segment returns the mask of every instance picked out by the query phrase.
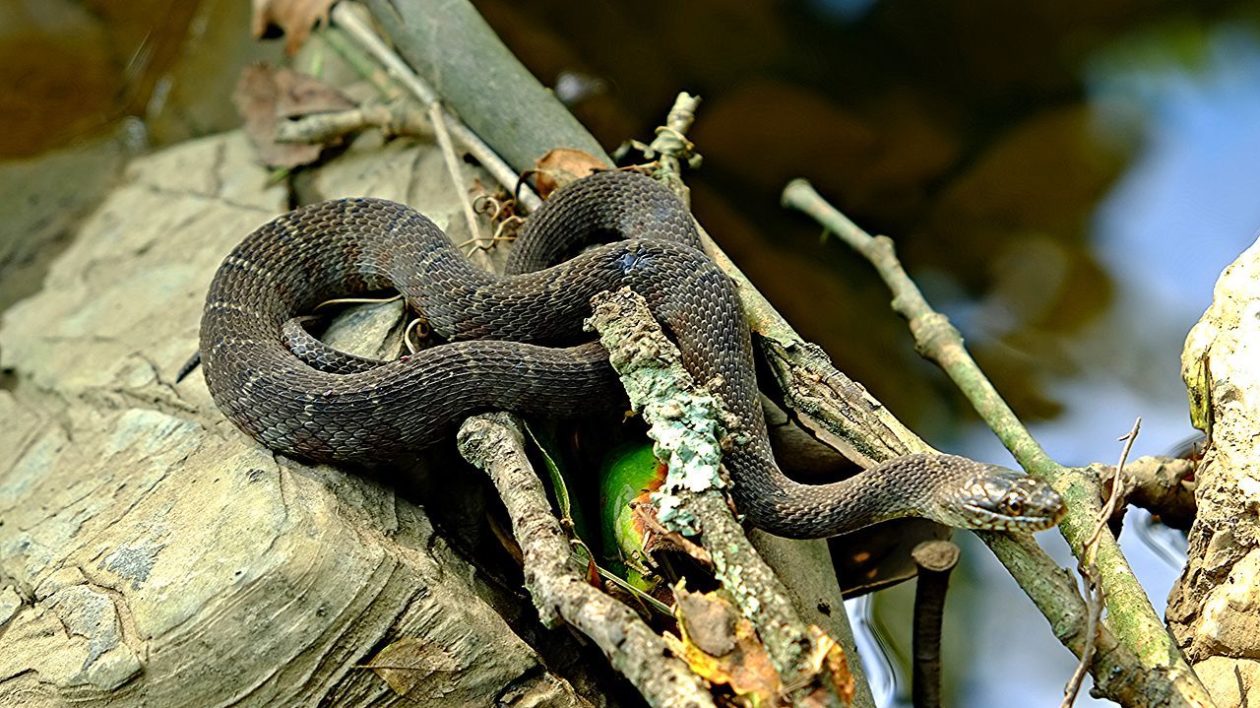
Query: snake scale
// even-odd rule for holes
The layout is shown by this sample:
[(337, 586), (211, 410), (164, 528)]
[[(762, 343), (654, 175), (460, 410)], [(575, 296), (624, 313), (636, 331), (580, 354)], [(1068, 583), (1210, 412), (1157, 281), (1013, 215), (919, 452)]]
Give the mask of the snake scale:
[[(201, 325), (200, 347), (207, 384), (217, 406), (241, 429), (273, 450), (314, 461), (373, 463), (398, 458), (449, 438), (453, 425), (475, 412), (498, 408), (525, 414), (570, 415), (625, 401), (601, 345), (583, 340), (582, 325), (595, 293), (627, 286), (640, 294), (680, 350), (685, 368), (712, 391), (738, 419), (741, 434), (722, 460), (732, 477), (735, 506), (754, 526), (788, 537), (828, 537), (898, 516), (922, 516), (955, 527), (1031, 531), (1053, 526), (1061, 514), (1060, 498), (1043, 483), (1002, 468), (948, 455), (916, 454), (890, 460), (842, 481), (816, 485), (798, 483), (785, 476), (772, 457), (755, 378), (752, 343), (733, 282), (703, 253), (689, 211), (670, 191), (645, 176), (624, 172), (601, 172), (559, 189), (528, 222), (501, 276), (475, 267), (433, 222), (407, 206), (374, 198), (337, 199), (300, 208), (259, 227), (227, 256), (210, 285)], [(395, 288), (446, 342), (387, 363), (359, 358), (323, 346), (298, 325), (296, 318), (330, 297)]]

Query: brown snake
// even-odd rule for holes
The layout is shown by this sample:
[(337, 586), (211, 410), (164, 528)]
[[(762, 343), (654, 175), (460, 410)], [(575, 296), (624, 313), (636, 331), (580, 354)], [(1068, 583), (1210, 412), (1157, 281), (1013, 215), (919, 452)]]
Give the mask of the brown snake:
[[(224, 261), (211, 283), (202, 320), (200, 347), (206, 381), (217, 406), (240, 428), (269, 448), (309, 460), (369, 463), (392, 459), (448, 439), (453, 425), (472, 413), (493, 409), (556, 416), (609, 407), (625, 399), (598, 343), (583, 343), (582, 326), (594, 294), (627, 286), (640, 294), (682, 352), (684, 366), (739, 419), (741, 436), (722, 459), (733, 479), (736, 507), (753, 524), (775, 534), (793, 537), (829, 537), (890, 518), (919, 515), (955, 527), (1031, 531), (1052, 526), (1062, 514), (1059, 497), (1041, 482), (1002, 468), (948, 455), (914, 454), (890, 460), (843, 481), (817, 485), (798, 483), (783, 475), (772, 457), (754, 375), (752, 344), (733, 282), (701, 251), (689, 212), (667, 189), (639, 174), (607, 171), (579, 180), (557, 192), (529, 221), (502, 277), (473, 266), (432, 221), (404, 205), (366, 197), (322, 202), (283, 215), (250, 234)], [(388, 363), (338, 353), (304, 332), (293, 319), (331, 297), (395, 288), (446, 342)], [(602, 243), (575, 256), (579, 247)]]

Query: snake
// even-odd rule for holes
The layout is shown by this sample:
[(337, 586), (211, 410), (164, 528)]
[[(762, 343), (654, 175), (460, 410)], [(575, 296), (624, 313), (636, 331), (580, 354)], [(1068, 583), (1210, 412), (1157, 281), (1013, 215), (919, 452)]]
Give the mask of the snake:
[[(408, 206), (377, 198), (341, 198), (300, 207), (257, 228), (228, 254), (212, 278), (201, 319), (199, 348), (206, 384), (217, 407), (244, 432), (273, 451), (315, 462), (379, 466), (450, 439), (457, 423), (478, 412), (504, 410), (528, 416), (566, 417), (624, 405), (625, 395), (601, 345), (582, 330), (595, 294), (627, 287), (639, 294), (679, 350), (684, 368), (719, 400), (739, 426), (721, 460), (731, 479), (734, 506), (747, 522), (772, 534), (794, 538), (827, 538), (893, 518), (916, 515), (956, 528), (1030, 532), (1052, 527), (1062, 517), (1062, 500), (1045, 482), (1002, 467), (947, 454), (916, 453), (888, 459), (841, 481), (813, 484), (794, 481), (779, 468), (771, 449), (755, 374), (753, 343), (736, 284), (705, 254), (691, 213), (667, 186), (636, 172), (612, 170), (592, 173), (559, 189), (527, 220), (501, 275), (476, 266), (433, 221)], [(442, 342), (388, 362), (338, 352), (306, 332), (302, 317), (331, 297), (396, 290)]]

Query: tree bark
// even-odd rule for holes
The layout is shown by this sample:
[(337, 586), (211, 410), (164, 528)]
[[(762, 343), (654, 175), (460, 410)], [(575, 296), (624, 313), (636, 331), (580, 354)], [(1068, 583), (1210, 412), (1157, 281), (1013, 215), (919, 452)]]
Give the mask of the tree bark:
[(1260, 568), (1260, 433), (1260, 371), (1255, 364), (1260, 346), (1260, 240), (1224, 270), (1215, 287), (1213, 303), (1188, 336), (1182, 356), (1182, 374), (1188, 388), (1192, 422), (1209, 436), (1205, 456), (1195, 473), (1196, 518), (1189, 532), (1188, 564), (1170, 594), (1167, 618), (1173, 633), (1220, 707), (1245, 706), (1249, 695), (1260, 691)]

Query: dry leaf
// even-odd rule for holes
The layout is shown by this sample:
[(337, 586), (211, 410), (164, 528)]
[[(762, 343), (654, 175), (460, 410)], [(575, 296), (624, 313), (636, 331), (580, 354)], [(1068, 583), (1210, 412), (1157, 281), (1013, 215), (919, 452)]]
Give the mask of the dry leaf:
[(754, 705), (775, 705), (782, 689), (780, 678), (750, 622), (738, 614), (734, 607), (717, 593), (689, 593), (681, 586), (675, 590), (678, 601), (675, 612), (682, 638), (664, 635), (675, 652), (688, 663), (694, 673), (715, 685), (726, 684), (738, 695), (745, 698)]
[(437, 644), (409, 636), (387, 646), (379, 652), (367, 663), (361, 666), (370, 669), (386, 682), (395, 693), (405, 696), (436, 673), (451, 673), (461, 668), (455, 657)]
[(244, 68), (233, 95), (233, 100), (244, 121), (246, 131), (258, 151), (261, 161), (268, 166), (290, 168), (311, 163), (317, 160), (325, 146), (316, 144), (278, 143), (275, 139), (275, 130), (279, 121), (298, 116), (349, 109), (355, 104), (335, 89), (309, 76), (284, 68), (277, 69), (267, 64), (257, 64)]
[(286, 53), (293, 56), (309, 37), (312, 28), (320, 23), (327, 23), (330, 9), (337, 0), (253, 0), (253, 12), (251, 22), (251, 30), (254, 37), (259, 38), (266, 36), (270, 27), (278, 27), (286, 36)]
[(580, 150), (569, 148), (556, 148), (547, 153), (535, 163), (536, 185), (539, 196), (545, 199), (555, 190), (573, 181), (589, 175), (594, 171), (610, 169), (612, 167), (590, 154)]
[(830, 701), (826, 700), (826, 693), (839, 696), (847, 706), (852, 703), (856, 688), (854, 678), (848, 666), (847, 657), (842, 646), (817, 626), (809, 626), (813, 649), (807, 662), (815, 674), (821, 677), (821, 688), (825, 690), (824, 695), (818, 696), (819, 705), (830, 705)]

